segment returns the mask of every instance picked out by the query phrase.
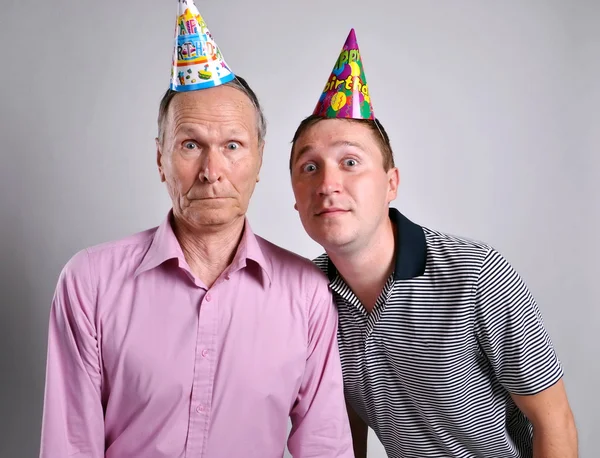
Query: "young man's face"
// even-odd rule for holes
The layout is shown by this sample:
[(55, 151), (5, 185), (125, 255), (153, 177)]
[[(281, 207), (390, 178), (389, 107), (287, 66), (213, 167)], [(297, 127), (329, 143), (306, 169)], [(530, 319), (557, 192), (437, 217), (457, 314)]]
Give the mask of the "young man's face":
[(363, 124), (344, 119), (325, 119), (309, 127), (297, 140), (292, 149), (291, 175), (296, 204), (302, 223), (309, 236), (328, 251), (354, 251), (368, 245), (388, 219), (388, 204), (396, 198), (399, 176), (396, 168), (385, 171), (379, 143), (371, 129)]

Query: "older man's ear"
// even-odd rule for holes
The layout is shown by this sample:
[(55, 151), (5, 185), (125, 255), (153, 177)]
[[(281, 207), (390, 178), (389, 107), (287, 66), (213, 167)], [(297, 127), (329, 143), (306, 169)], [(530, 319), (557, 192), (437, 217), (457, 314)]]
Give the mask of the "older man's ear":
[(264, 139), (260, 144), (259, 147), (259, 156), (260, 158), (258, 166), (259, 173), (258, 171), (256, 182), (258, 183), (260, 180), (260, 171), (262, 167), (264, 149), (265, 143)]
[(162, 169), (162, 159), (161, 146), (160, 142), (158, 138), (155, 138), (156, 147), (157, 155), (156, 160), (161, 182), (165, 182), (165, 176)]

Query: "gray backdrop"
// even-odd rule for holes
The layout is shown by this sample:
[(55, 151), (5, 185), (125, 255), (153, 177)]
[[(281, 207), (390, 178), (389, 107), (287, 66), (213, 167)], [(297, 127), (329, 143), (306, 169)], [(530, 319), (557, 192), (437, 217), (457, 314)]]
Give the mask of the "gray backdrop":
[[(376, 113), (390, 133), (402, 179), (397, 206), (417, 222), (440, 230), (488, 241), (504, 253), (524, 277), (536, 297), (567, 373), (566, 382), (579, 429), (582, 458), (598, 456), (600, 365), (598, 361), (600, 321), (598, 302), (600, 131), (600, 10), (598, 1), (369, 0), (322, 1), (226, 0), (197, 3), (229, 66), (250, 81), (264, 105), (270, 125), (262, 175), (249, 214), (256, 233), (310, 258), (320, 253), (319, 247), (306, 236), (295, 213), (287, 168), (290, 139), (299, 121), (311, 112), (350, 28), (355, 26)], [(175, 0), (32, 1), (2, 0), (0, 7), (0, 154), (0, 255), (2, 260), (0, 334), (0, 457), (34, 457), (38, 453), (49, 307), (59, 270), (77, 250), (159, 224), (170, 204), (155, 167), (154, 135), (158, 101), (168, 82), (176, 6)], [(385, 457), (382, 447), (373, 439), (369, 456)]]

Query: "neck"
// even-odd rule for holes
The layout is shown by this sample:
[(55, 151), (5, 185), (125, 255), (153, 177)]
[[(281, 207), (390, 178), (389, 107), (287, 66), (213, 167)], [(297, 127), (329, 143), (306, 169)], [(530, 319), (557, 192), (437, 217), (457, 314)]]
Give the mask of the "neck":
[(209, 231), (192, 228), (179, 221), (174, 220), (173, 229), (182, 249), (185, 258), (193, 274), (198, 278), (209, 288), (232, 262), (241, 239), (244, 228), (244, 218), (239, 218), (232, 223), (217, 230)]
[(370, 238), (370, 242), (358, 249), (342, 251), (326, 250), (329, 257), (344, 280), (361, 302), (367, 311), (371, 312), (386, 283), (394, 268), (395, 258), (395, 227), (389, 218), (384, 223), (374, 236)]

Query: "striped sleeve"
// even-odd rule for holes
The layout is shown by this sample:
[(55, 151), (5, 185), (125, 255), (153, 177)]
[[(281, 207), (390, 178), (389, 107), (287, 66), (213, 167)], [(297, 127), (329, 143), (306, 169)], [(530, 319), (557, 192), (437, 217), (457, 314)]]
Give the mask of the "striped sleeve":
[(549, 336), (544, 327), (543, 320), (535, 300), (522, 279), (503, 256), (493, 249), (486, 254), (476, 284), (474, 313), (475, 325), (478, 342), (488, 358), (499, 381), (510, 393), (518, 395), (533, 395), (555, 384), (562, 377), (563, 372)]

